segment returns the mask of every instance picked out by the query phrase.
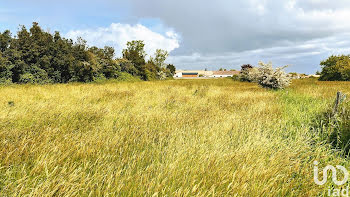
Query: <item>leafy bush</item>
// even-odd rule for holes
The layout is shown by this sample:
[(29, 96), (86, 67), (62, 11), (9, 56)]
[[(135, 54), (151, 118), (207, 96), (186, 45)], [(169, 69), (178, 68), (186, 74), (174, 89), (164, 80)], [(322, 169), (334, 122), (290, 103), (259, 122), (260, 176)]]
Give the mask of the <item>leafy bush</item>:
[(35, 83), (37, 82), (35, 77), (31, 74), (30, 73), (27, 73), (20, 75), (20, 79), (19, 82), (22, 83)]
[(157, 78), (160, 80), (165, 80), (167, 78), (167, 74), (163, 71), (159, 71), (157, 74)]
[(13, 74), (11, 70), (14, 66), (10, 65), (10, 61), (3, 57), (2, 56), (1, 51), (0, 54), (0, 83), (4, 83), (9, 84), (7, 83), (12, 83), (12, 74)]
[(265, 88), (276, 89), (282, 89), (288, 86), (290, 83), (291, 78), (283, 70), (285, 67), (274, 69), (273, 70), (272, 63), (270, 63), (266, 64), (262, 62), (259, 62), (259, 67), (254, 67), (248, 64), (242, 66), (241, 68), (240, 79), (241, 81), (254, 82), (258, 82), (258, 84)]
[(322, 61), (320, 64), (322, 67), (321, 75), (319, 80), (326, 81), (350, 81), (350, 55), (341, 55), (339, 56), (331, 56), (326, 60)]
[(143, 77), (144, 80), (149, 81), (157, 80), (158, 76), (157, 77), (157, 73), (155, 73), (147, 69), (145, 69)]
[(249, 64), (246, 64), (241, 66), (240, 79), (242, 81), (246, 81), (251, 82), (249, 75), (250, 70), (254, 67)]
[(116, 60), (117, 62), (117, 64), (119, 64), (121, 68), (121, 71), (124, 72), (128, 73), (134, 76), (138, 75), (138, 71), (139, 72), (131, 61), (127, 59), (121, 58)]
[(12, 80), (7, 78), (0, 78), (0, 84), (2, 84), (6, 85), (7, 84), (11, 84), (12, 82)]
[(288, 77), (287, 73), (282, 69), (286, 68), (284, 67), (273, 69), (272, 64), (271, 62), (270, 62), (266, 64), (262, 62), (259, 62), (259, 65), (258, 72), (250, 74), (252, 78), (256, 77), (258, 84), (265, 88), (278, 89), (282, 89), (290, 85), (290, 77)]
[(36, 66), (32, 66), (29, 70), (30, 71), (24, 72), (26, 73), (20, 75), (19, 83), (38, 83), (42, 84), (47, 83), (51, 83), (52, 81), (48, 76), (48, 75), (45, 70), (41, 69)]
[(167, 67), (166, 65), (167, 71), (168, 69), (171, 74), (171, 76), (175, 75), (176, 68), (175, 67), (173, 64), (168, 64)]
[(141, 79), (139, 77), (131, 75), (130, 73), (122, 72), (118, 72), (117, 82), (118, 81), (125, 81), (130, 82), (141, 81)]
[(167, 79), (173, 79), (174, 74), (168, 69), (166, 69), (166, 75)]
[[(28, 82), (19, 81), (22, 83), (38, 83), (42, 84), (47, 83), (51, 83), (52, 81), (53, 80), (49, 78), (48, 74), (45, 70), (40, 68), (39, 66), (35, 65), (34, 65), (30, 67), (30, 68), (25, 74), (31, 74), (32, 76), (32, 81)], [(21, 80), (23, 80), (23, 76), (24, 77), (23, 75)], [(28, 78), (29, 75), (27, 75)]]
[(100, 74), (95, 77), (94, 78), (93, 82), (97, 82), (98, 83), (107, 81), (107, 78), (104, 76), (106, 75)]
[(0, 65), (0, 83), (6, 83), (4, 84), (12, 83), (12, 74), (11, 70), (12, 66), (4, 67)]
[(260, 72), (258, 68), (256, 67), (254, 67), (250, 69), (248, 73), (248, 81), (253, 82), (258, 82), (259, 76), (260, 76)]
[(239, 81), (240, 79), (239, 75), (233, 75), (231, 78), (235, 81)]

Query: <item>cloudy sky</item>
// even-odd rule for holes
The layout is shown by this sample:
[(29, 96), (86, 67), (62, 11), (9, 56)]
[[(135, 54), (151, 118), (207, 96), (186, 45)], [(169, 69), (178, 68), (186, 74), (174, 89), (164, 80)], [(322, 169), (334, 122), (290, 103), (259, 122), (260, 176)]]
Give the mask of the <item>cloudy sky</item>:
[(259, 60), (270, 61), (276, 66), (290, 65), (287, 70), (303, 73), (313, 73), (320, 69), (319, 63), (330, 55), (343, 53), (350, 54), (350, 24), (348, 20), (350, 16), (350, 0), (237, 0), (233, 1), (227, 0), (128, 0), (62, 0), (58, 1), (38, 0), (0, 0), (0, 32), (9, 29), (16, 33), (19, 24), (28, 26), (34, 21), (39, 22), (43, 29), (52, 32), (57, 30), (67, 37), (74, 39), (80, 36), (87, 40), (89, 45), (103, 46), (107, 45), (115, 47), (118, 56), (121, 56), (121, 51), (125, 46), (126, 42), (132, 40), (144, 40), (146, 44), (146, 52), (151, 55), (158, 48), (166, 49), (171, 53), (168, 62), (174, 63), (178, 69), (217, 69), (221, 67), (232, 69), (239, 69), (241, 64), (249, 63), (255, 65)]

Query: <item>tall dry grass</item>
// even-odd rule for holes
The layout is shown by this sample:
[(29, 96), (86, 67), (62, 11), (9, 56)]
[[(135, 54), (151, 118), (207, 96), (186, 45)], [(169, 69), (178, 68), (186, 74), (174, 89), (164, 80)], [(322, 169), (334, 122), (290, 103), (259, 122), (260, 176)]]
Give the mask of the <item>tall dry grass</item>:
[(6, 196), (117, 196), (265, 196), (312, 196), (324, 194), (330, 185), (318, 186), (313, 183), (313, 161), (317, 160), (322, 163), (350, 166), (348, 161), (335, 152), (326, 144), (318, 140), (316, 135), (309, 130), (316, 115), (326, 109), (338, 90), (350, 93), (349, 82), (318, 82), (314, 80), (294, 80), (292, 87), (282, 91), (271, 91), (260, 88), (256, 84), (237, 82), (226, 79), (220, 80), (184, 80), (128, 83), (38, 85), (17, 85), (0, 87), (0, 194)]

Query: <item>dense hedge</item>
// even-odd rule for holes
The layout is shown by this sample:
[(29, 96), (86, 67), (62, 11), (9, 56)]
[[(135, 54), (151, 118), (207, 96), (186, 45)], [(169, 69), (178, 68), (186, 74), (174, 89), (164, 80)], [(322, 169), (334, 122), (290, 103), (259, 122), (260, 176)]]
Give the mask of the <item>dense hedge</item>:
[[(125, 72), (145, 80), (161, 79), (165, 76), (161, 73), (166, 73), (167, 78), (173, 76), (173, 71), (163, 65), (168, 53), (162, 50), (158, 50), (155, 57), (146, 62), (143, 41), (136, 41), (128, 42), (127, 48), (124, 49), (122, 58), (115, 59), (115, 52), (113, 48), (107, 46), (103, 48), (93, 47), (88, 47), (85, 40), (79, 38), (76, 43), (69, 39), (63, 38), (58, 31), (53, 34), (43, 31), (37, 23), (33, 23), (33, 25), (28, 31), (25, 26), (21, 26), (16, 36), (12, 36), (9, 29), (0, 34), (0, 83), (56, 83), (79, 82), (86, 82), (93, 81), (97, 79), (104, 79), (117, 78), (123, 74), (120, 73)], [(160, 58), (163, 62), (154, 62)]]

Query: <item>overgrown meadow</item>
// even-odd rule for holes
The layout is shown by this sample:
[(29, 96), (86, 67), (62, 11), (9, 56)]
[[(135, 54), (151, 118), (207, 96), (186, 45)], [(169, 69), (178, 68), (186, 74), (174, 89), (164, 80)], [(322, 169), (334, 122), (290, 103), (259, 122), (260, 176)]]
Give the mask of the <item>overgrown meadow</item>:
[(315, 123), (323, 113), (332, 108), (337, 90), (350, 95), (350, 82), (320, 82), (314, 79), (295, 80), (288, 89), (276, 91), (264, 89), (253, 83), (238, 82), (228, 79), (211, 79), (209, 80), (177, 80), (142, 82), (109, 82), (84, 84), (18, 85), (0, 86), (0, 195), (5, 196), (188, 196), (306, 196), (325, 195), (330, 187), (334, 187), (329, 180), (325, 186), (317, 186), (313, 180), (313, 161), (318, 160), (321, 168), (328, 164), (344, 166), (350, 170), (350, 163), (346, 157), (328, 143), (320, 134)]

